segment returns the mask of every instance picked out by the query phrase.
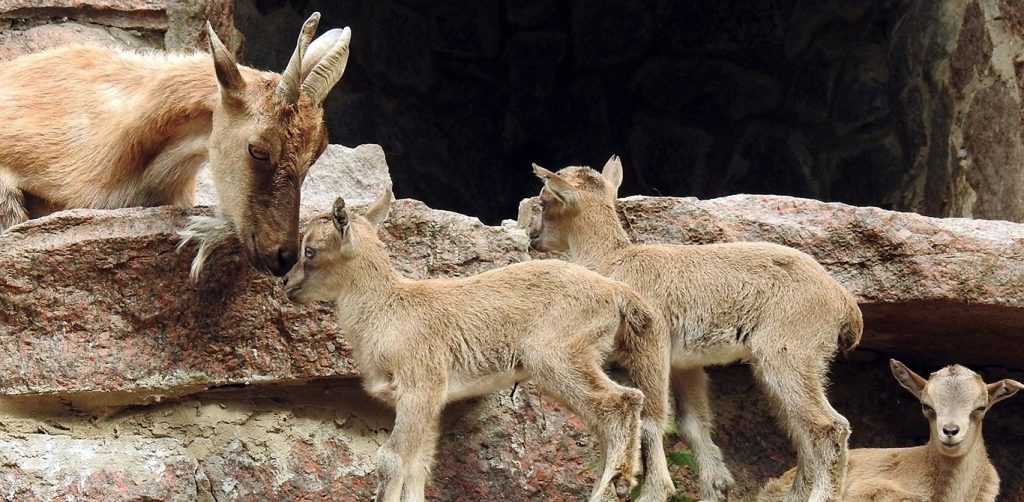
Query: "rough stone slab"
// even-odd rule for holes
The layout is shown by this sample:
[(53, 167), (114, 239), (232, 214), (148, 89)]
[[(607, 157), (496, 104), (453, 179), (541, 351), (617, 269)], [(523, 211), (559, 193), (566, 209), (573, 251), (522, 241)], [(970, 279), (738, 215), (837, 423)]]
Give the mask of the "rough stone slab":
[[(0, 500), (45, 501), (60, 499), (119, 501), (137, 500), (206, 502), (236, 500), (286, 501), (303, 500), (361, 501), (373, 498), (377, 449), (388, 437), (394, 414), (368, 398), (353, 381), (213, 392), (174, 402), (139, 408), (97, 421), (56, 410), (33, 410), (29, 417), (13, 417), (0, 411), (11, 437), (0, 440)], [(512, 400), (506, 392), (478, 401), (454, 404), (446, 410), (437, 463), (426, 495), (433, 500), (582, 500), (594, 479), (594, 469), (585, 466), (597, 457), (596, 445), (581, 422), (556, 403), (540, 397), (531, 385), (521, 387)]]
[(113, 26), (123, 28), (164, 29), (168, 27), (167, 0), (144, 0), (140, 1), (126, 0), (6, 0), (0, 4), (0, 19), (49, 18), (57, 18), (64, 17), (84, 22), (93, 22), (107, 26)]
[[(791, 246), (811, 254), (857, 297), (864, 314), (866, 330), (860, 347), (937, 363), (957, 362), (1024, 368), (1024, 351), (1006, 351), (1008, 340), (1024, 341), (1024, 225), (1001, 221), (932, 218), (913, 214), (782, 196), (738, 195), (716, 199), (632, 197), (620, 200), (619, 213), (635, 242), (652, 243), (694, 244), (742, 241), (768, 241)], [(533, 202), (525, 202), (520, 209), (524, 219), (533, 210)]]
[[(108, 210), (73, 210), (21, 224), (0, 236), (0, 394), (123, 392), (128, 401), (181, 394), (213, 386), (356, 375), (346, 342), (339, 332), (329, 307), (300, 308), (285, 301), (278, 280), (257, 274), (232, 248), (219, 251), (199, 286), (187, 283), (190, 253), (175, 254), (176, 230), (184, 225), (187, 212), (170, 208)], [(384, 234), (400, 270), (413, 278), (470, 274), (525, 259), (525, 237), (483, 225), (474, 218), (430, 209), (417, 201), (397, 201)]]
[(0, 13), (8, 13), (23, 9), (72, 9), (95, 10), (115, 10), (128, 12), (137, 11), (161, 11), (167, 9), (167, 0), (5, 0), (0, 6)]
[[(299, 309), (283, 300), (277, 281), (253, 273), (232, 249), (221, 251), (203, 283), (195, 287), (185, 281), (190, 255), (173, 253), (174, 230), (182, 225), (185, 212), (163, 208), (108, 211), (70, 211), (24, 224), (0, 236), (0, 394), (112, 392), (128, 403), (188, 393), (214, 386), (299, 379), (357, 376), (345, 341), (327, 307)], [(947, 220), (784, 197), (736, 196), (713, 200), (636, 198), (622, 200), (622, 214), (638, 241), (695, 242), (766, 240), (794, 246), (815, 256), (859, 298), (868, 324), (862, 347), (931, 362), (1024, 367), (1024, 354), (1005, 350), (1007, 340), (1020, 340), (1024, 303), (1024, 226), (1002, 222)], [(382, 234), (403, 273), (419, 278), (470, 274), (526, 259), (526, 237), (520, 230), (482, 225), (478, 220), (453, 213), (431, 210), (417, 201), (397, 201), (392, 218)]]
[(52, 48), (80, 43), (85, 44), (112, 47), (122, 47), (122, 43), (110, 33), (100, 28), (69, 22), (60, 24), (38, 26), (22, 31), (0, 31), (0, 61), (10, 60), (20, 56)]

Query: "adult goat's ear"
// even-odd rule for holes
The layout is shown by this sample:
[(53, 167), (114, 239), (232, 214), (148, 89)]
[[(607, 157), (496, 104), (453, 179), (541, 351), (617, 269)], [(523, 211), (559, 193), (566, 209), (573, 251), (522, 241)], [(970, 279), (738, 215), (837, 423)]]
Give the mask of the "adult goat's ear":
[(579, 195), (578, 190), (562, 177), (536, 164), (532, 164), (533, 170), (537, 176), (545, 181), (545, 189), (551, 193), (564, 205), (568, 206), (576, 203)]
[(244, 80), (239, 71), (233, 55), (225, 46), (219, 38), (209, 22), (207, 22), (207, 29), (210, 48), (213, 59), (215, 72), (221, 91), (222, 98), (231, 98), (243, 91), (246, 85)]
[(389, 215), (394, 196), (391, 182), (389, 181), (386, 185), (384, 192), (378, 197), (367, 211), (365, 216), (370, 223), (376, 226), (380, 226), (385, 221)]
[(623, 178), (623, 170), (620, 158), (616, 155), (612, 155), (603, 168), (602, 173), (602, 177), (610, 184), (613, 194), (617, 194), (618, 190), (621, 185)]
[(989, 406), (1004, 399), (1011, 397), (1024, 388), (1024, 384), (1012, 379), (1005, 379), (988, 385), (987, 384), (987, 389), (989, 400), (988, 402)]
[(902, 363), (894, 359), (890, 359), (890, 366), (893, 374), (899, 383), (916, 397), (920, 398), (921, 394), (928, 381), (908, 368)]

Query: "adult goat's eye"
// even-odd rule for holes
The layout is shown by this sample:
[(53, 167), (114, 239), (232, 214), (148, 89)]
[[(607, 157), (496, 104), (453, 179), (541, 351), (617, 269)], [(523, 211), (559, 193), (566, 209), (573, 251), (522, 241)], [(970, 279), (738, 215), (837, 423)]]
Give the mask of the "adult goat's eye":
[(310, 247), (305, 247), (304, 252), (305, 257), (308, 259), (312, 259), (314, 258), (316, 254), (316, 250)]
[(974, 412), (983, 412), (987, 410), (986, 406), (982, 406), (975, 408)]
[(263, 161), (269, 160), (269, 152), (262, 148), (253, 144), (248, 144), (248, 151), (249, 155), (255, 159)]
[(926, 413), (930, 413), (934, 411), (934, 409), (930, 406), (926, 404), (922, 404), (922, 410)]

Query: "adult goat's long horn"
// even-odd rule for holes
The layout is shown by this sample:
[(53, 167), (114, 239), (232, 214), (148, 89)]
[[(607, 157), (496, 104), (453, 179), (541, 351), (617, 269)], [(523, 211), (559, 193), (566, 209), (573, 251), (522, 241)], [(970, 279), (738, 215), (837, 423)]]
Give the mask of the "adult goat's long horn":
[(351, 30), (347, 27), (343, 29), (333, 29), (318, 37), (310, 46), (305, 56), (303, 67), (307, 67), (307, 62), (315, 64), (302, 83), (301, 92), (307, 94), (313, 103), (320, 105), (334, 85), (339, 81), (345, 70), (349, 55), (349, 45), (351, 38)]
[(293, 104), (297, 102), (302, 81), (302, 62), (308, 46), (312, 40), (320, 19), (320, 12), (314, 12), (304, 23), (298, 37), (295, 49), (283, 73), (279, 84), (275, 92), (277, 96), (281, 97), (287, 102)]

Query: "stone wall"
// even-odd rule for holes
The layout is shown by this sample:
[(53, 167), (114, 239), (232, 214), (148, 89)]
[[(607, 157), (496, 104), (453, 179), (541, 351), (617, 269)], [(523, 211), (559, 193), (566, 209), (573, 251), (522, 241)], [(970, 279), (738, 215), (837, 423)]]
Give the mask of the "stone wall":
[(1024, 5), (1014, 0), (972, 0), (951, 2), (915, 2), (894, 34), (891, 52), (899, 113), (910, 169), (897, 207), (929, 214), (1024, 221), (1024, 142), (1022, 138), (1022, 90), (1024, 83)]
[(336, 143), (382, 143), (393, 163), (398, 191), (437, 207), (456, 210), (495, 222), (512, 212), (519, 198), (537, 188), (528, 167), (531, 161), (544, 165), (601, 164), (613, 153), (622, 156), (627, 169), (623, 194), (715, 196), (742, 193), (783, 194), (946, 216), (967, 216), (1024, 221), (1024, 151), (1021, 146), (1020, 97), (1024, 10), (1016, 0), (818, 0), (685, 2), (657, 0), (414, 1), (238, 0), (235, 22), (248, 37), (247, 61), (276, 70), (287, 60), (296, 29), (309, 11), (322, 10), (325, 25), (353, 26), (353, 58), (346, 78), (330, 98), (328, 120)]
[(7, 0), (0, 3), (0, 61), (49, 48), (78, 43), (145, 49), (170, 49), (175, 50), (205, 48), (205, 23), (209, 20), (225, 43), (236, 51), (243, 39), (233, 25), (234, 0)]
[[(327, 304), (302, 308), (285, 302), (278, 280), (256, 275), (231, 247), (216, 253), (200, 285), (187, 283), (190, 254), (174, 252), (174, 231), (189, 213), (208, 209), (137, 208), (111, 211), (74, 210), (22, 224), (0, 235), (0, 498), (22, 501), (77, 497), (87, 500), (365, 500), (373, 490), (374, 452), (389, 432), (394, 416), (361, 391), (348, 344)], [(861, 348), (834, 365), (830, 398), (854, 426), (853, 446), (897, 446), (924, 443), (927, 432), (917, 404), (888, 374), (887, 357), (899, 357), (923, 373), (954, 361), (976, 368), (988, 379), (1024, 378), (1024, 358), (1019, 351), (1024, 315), (1024, 225), (995, 221), (944, 219), (779, 196), (735, 196), (717, 199), (631, 197), (620, 201), (620, 215), (639, 242), (701, 243), (763, 239), (796, 247), (813, 255), (858, 298), (867, 325)], [(429, 494), (434, 500), (580, 500), (593, 480), (594, 442), (579, 419), (528, 385), (450, 407)], [(398, 200), (381, 234), (402, 274), (414, 278), (464, 276), (529, 258), (526, 235), (512, 223), (492, 228), (471, 217), (432, 209), (417, 200)], [(718, 425), (715, 433), (739, 482), (737, 498), (746, 501), (764, 481), (794, 464), (787, 436), (776, 427), (766, 400), (742, 366), (712, 371)], [(333, 196), (343, 192), (358, 207), (377, 194), (389, 176), (380, 147), (368, 145), (353, 149), (332, 146), (312, 170), (304, 186), (304, 218), (328, 208)], [(986, 418), (986, 443), (1003, 479), (1004, 501), (1024, 498), (1024, 397), (1001, 402)], [(677, 468), (680, 493), (694, 495), (692, 476)], [(677, 452), (687, 446), (669, 435), (670, 448)], [(524, 216), (536, 206), (523, 203)]]

